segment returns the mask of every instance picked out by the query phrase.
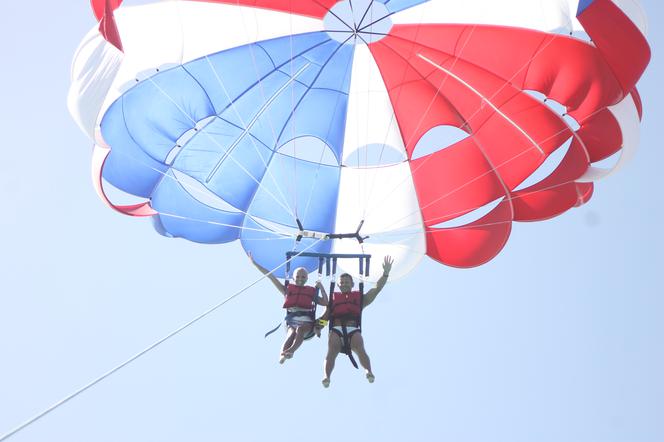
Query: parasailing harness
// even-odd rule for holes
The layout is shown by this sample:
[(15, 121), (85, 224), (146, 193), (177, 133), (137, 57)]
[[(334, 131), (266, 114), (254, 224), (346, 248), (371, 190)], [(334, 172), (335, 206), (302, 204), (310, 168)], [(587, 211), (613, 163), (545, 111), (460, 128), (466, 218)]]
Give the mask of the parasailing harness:
[[(335, 254), (291, 251), (286, 253), (287, 262), (286, 267), (286, 284), (290, 283), (289, 278), (291, 262), (294, 257), (303, 257), (318, 258), (318, 269), (319, 279), (323, 274), (330, 279), (328, 307), (328, 320), (319, 320), (314, 324), (314, 328), (321, 328), (329, 323), (329, 332), (338, 335), (342, 340), (342, 353), (346, 354), (354, 367), (358, 369), (358, 365), (353, 356), (350, 343), (353, 335), (361, 331), (362, 314), (364, 298), (364, 282), (360, 279), (359, 290), (345, 294), (338, 292), (336, 297), (335, 293), (338, 259), (358, 259), (359, 269), (359, 274), (364, 277), (369, 276), (371, 254)], [(318, 305), (314, 302), (310, 314), (315, 320), (316, 306)], [(317, 333), (313, 329), (304, 339), (312, 338)], [(357, 327), (349, 332), (348, 327)], [(316, 298), (320, 290), (316, 289)], [(271, 333), (280, 327), (278, 325)], [(297, 314), (302, 316), (303, 311)], [(341, 327), (339, 331), (336, 327)]]
[[(283, 321), (265, 334), (265, 338), (278, 330), (282, 325), (297, 317), (309, 316), (314, 326), (311, 331), (304, 336), (305, 341), (317, 334), (317, 330), (325, 326), (325, 321), (316, 321), (317, 298), (320, 292), (319, 288), (301, 287), (290, 284), (290, 277), (292, 260), (297, 257), (311, 257), (318, 258), (318, 280), (322, 279), (324, 268), (326, 277), (331, 279), (330, 290), (329, 311), (332, 312), (332, 300), (334, 291), (337, 263), (338, 258), (360, 258), (360, 275), (362, 275), (364, 266), (363, 259), (366, 258), (366, 276), (368, 276), (370, 255), (342, 254), (308, 253), (289, 251), (286, 255), (286, 265), (284, 286), (286, 299), (283, 308), (294, 308), (287, 313)], [(355, 232), (351, 233), (326, 233), (305, 230), (301, 221), (296, 218), (299, 231), (296, 237), (296, 244), (304, 238), (323, 240), (350, 238), (356, 239), (361, 245), (369, 236), (360, 236), (360, 232), (365, 220), (361, 220)], [(298, 299), (304, 296), (312, 301), (304, 305), (297, 302), (293, 305), (289, 304), (289, 295)], [(350, 339), (347, 335), (344, 339), (344, 348), (348, 347), (348, 354), (356, 369), (357, 365), (350, 351)], [(363, 282), (360, 282), (360, 291), (363, 296)], [(312, 297), (308, 290), (315, 290)], [(332, 330), (332, 322), (330, 322), (330, 330)], [(360, 303), (360, 318), (362, 306)], [(358, 319), (358, 331), (360, 322)]]

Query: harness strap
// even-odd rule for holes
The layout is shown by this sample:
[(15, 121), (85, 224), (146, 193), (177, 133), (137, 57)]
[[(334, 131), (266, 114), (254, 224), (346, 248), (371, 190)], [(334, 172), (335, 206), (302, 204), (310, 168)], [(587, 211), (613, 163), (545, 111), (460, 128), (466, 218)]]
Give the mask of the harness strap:
[(283, 322), (282, 320), (276, 327), (275, 327), (271, 330), (266, 333), (265, 333), (264, 337), (266, 338), (270, 335), (275, 332), (282, 326)]
[[(288, 312), (285, 317), (283, 321), (282, 321), (274, 328), (267, 332), (264, 336), (266, 339), (270, 335), (278, 330), (285, 322), (294, 317), (302, 316), (306, 316), (310, 317), (315, 322), (315, 313), (312, 311), (295, 311), (293, 312)], [(304, 339), (308, 339), (312, 337), (311, 333)]]
[(344, 322), (342, 326), (342, 330), (341, 334), (337, 329), (332, 328), (331, 331), (339, 336), (342, 340), (342, 346), (341, 353), (346, 354), (353, 366), (357, 369), (359, 368), (357, 363), (353, 355), (350, 342), (353, 334), (360, 332), (360, 329), (355, 330), (350, 333), (348, 333), (347, 327)]
[[(344, 346), (344, 351), (348, 356), (350, 361), (355, 368), (358, 369), (358, 365), (353, 356), (350, 341), (351, 336), (349, 336), (345, 323), (342, 327)], [(356, 332), (360, 329), (353, 331)]]

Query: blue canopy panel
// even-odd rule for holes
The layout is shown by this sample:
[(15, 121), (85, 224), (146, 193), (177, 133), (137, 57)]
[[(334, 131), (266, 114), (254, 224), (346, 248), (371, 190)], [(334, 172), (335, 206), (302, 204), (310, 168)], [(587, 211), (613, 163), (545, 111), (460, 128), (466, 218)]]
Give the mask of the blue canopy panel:
[(273, 150), (276, 146), (278, 134), (289, 118), (293, 107), (307, 91), (307, 87), (295, 81), (289, 76), (279, 71), (275, 71), (267, 76), (258, 84), (238, 98), (232, 105), (221, 113), (220, 117), (239, 127), (248, 130), (255, 137)]
[(315, 81), (306, 83), (315, 89), (328, 89), (341, 92), (347, 95), (350, 88), (351, 69), (355, 45), (339, 45), (339, 42), (331, 40), (329, 42), (303, 55), (304, 59), (321, 67)]
[(290, 59), (291, 53), (294, 58), (330, 39), (324, 32), (315, 32), (274, 39), (283, 41), (282, 46), (287, 46), (282, 55), (284, 59), (274, 59), (261, 45), (270, 41), (250, 44), (233, 48), (203, 57), (185, 64), (184, 68), (199, 82), (203, 89), (207, 92), (217, 114), (221, 114), (224, 110), (232, 106), (234, 102), (246, 92), (255, 88), (269, 75), (277, 70)]
[(195, 126), (197, 122), (215, 113), (206, 92), (186, 70), (179, 66), (172, 69), (162, 72), (147, 79), (123, 95), (122, 99), (124, 103), (123, 109), (127, 129), (136, 142), (151, 156), (162, 163), (181, 135)]
[(391, 13), (393, 13), (415, 6), (419, 4), (427, 2), (431, 0), (378, 0), (378, 2), (383, 3)]
[[(294, 217), (296, 212), (305, 229), (328, 233), (334, 229), (340, 176), (340, 168), (335, 165), (326, 165), (307, 161), (278, 153), (273, 157), (265, 177), (252, 202), (244, 226), (291, 233), (290, 238), (267, 232), (259, 232), (251, 230), (243, 230), (241, 234), (242, 244), (246, 251), (251, 252), (257, 262), (268, 269), (274, 268), (285, 260), (285, 252), (293, 249), (295, 243), (292, 235), (299, 230)], [(306, 251), (329, 253), (331, 246), (331, 241), (322, 241)], [(312, 271), (317, 265), (317, 260), (302, 257), (294, 266), (304, 266)], [(298, 250), (302, 250), (314, 242), (303, 239), (298, 246)], [(274, 200), (280, 200), (285, 197), (286, 202), (281, 204)]]
[(180, 66), (170, 70), (159, 73), (138, 84), (124, 94), (109, 107), (101, 122), (101, 129), (104, 139), (111, 147), (111, 153), (104, 169), (104, 178), (115, 186), (131, 194), (147, 197), (165, 170), (164, 161), (181, 135), (195, 126), (196, 122), (212, 114), (213, 110), (206, 93), (194, 79)]
[[(347, 100), (346, 98), (350, 84), (350, 69), (353, 51), (353, 47), (343, 47), (339, 43), (328, 39), (325, 43), (317, 45), (308, 51), (282, 64), (279, 69), (265, 76), (262, 80), (240, 96), (233, 104), (222, 112), (220, 116), (230, 122), (249, 131), (264, 144), (275, 149), (287, 140), (299, 135), (312, 135), (323, 139), (334, 149), (336, 157), (340, 156)], [(289, 36), (260, 43), (272, 58), (285, 56), (280, 51), (290, 54)], [(297, 109), (306, 96), (305, 107), (302, 112), (307, 112), (307, 121), (301, 125), (303, 129), (295, 129), (286, 126), (292, 119), (293, 109)], [(313, 103), (309, 97), (311, 89), (332, 89), (324, 101)], [(319, 92), (319, 96), (326, 95)], [(340, 97), (339, 92), (345, 96)], [(329, 114), (332, 118), (326, 118)]]
[[(153, 207), (162, 214), (154, 218), (155, 229), (167, 236), (183, 237), (193, 241), (214, 243), (230, 241), (239, 237), (237, 226), (244, 222), (246, 228), (268, 229), (267, 233), (248, 231), (241, 237), (248, 243), (272, 234), (269, 226), (258, 225), (242, 212), (253, 213), (267, 224), (280, 223), (296, 232), (294, 208), (298, 208), (306, 229), (330, 232), (334, 227), (339, 178), (338, 162), (342, 151), (353, 51), (353, 46), (333, 41), (323, 31), (273, 39), (217, 53), (159, 73), (138, 84), (112, 105), (102, 121), (102, 133), (112, 149), (104, 171), (105, 178), (117, 187), (130, 193), (151, 198)], [(337, 164), (325, 165), (275, 152), (280, 147), (299, 139), (316, 140), (298, 145), (313, 151), (304, 156), (309, 159), (322, 149), (337, 159)], [(257, 261), (264, 265), (283, 262), (285, 251), (293, 249), (291, 235), (277, 241), (259, 241), (272, 250), (268, 262), (261, 259), (262, 252), (256, 251)], [(328, 252), (330, 245), (320, 243), (313, 251)], [(290, 183), (298, 190), (282, 188)]]
[(290, 69), (288, 66), (292, 60), (299, 58), (321, 45), (328, 43), (331, 39), (327, 33), (323, 31), (314, 32), (294, 35), (275, 38), (254, 43), (266, 53), (272, 62), (275, 69), (282, 69), (286, 66), (285, 72), (290, 73)]
[[(254, 260), (267, 269), (272, 270), (285, 263), (287, 251), (306, 249), (307, 252), (330, 253), (332, 245), (331, 241), (319, 241), (307, 238), (303, 238), (295, 250), (296, 243), (294, 238), (281, 235), (266, 230), (270, 226), (263, 225), (247, 216), (244, 225), (245, 229), (241, 232), (241, 242), (244, 249), (252, 254)], [(294, 258), (291, 264), (291, 271), (298, 267), (305, 267), (310, 273), (318, 268), (318, 260), (314, 258)], [(285, 270), (285, 266), (275, 272), (276, 277), (283, 277)]]
[(595, 1), (593, 0), (580, 0), (578, 5), (577, 12), (577, 16), (581, 14), (586, 9)]
[(180, 181), (173, 172), (169, 170), (152, 194), (151, 206), (160, 213), (154, 216), (155, 220), (155, 227), (159, 233), (167, 236), (178, 237), (201, 243), (222, 243), (236, 240), (239, 236), (244, 214), (240, 212), (233, 212), (221, 210), (201, 201), (215, 199), (209, 195), (201, 195), (201, 190)]
[[(286, 90), (282, 92), (280, 100), (275, 100), (266, 113), (265, 118), (271, 123), (270, 132), (272, 145), (276, 148), (297, 136), (310, 135), (323, 139), (335, 151), (335, 156), (339, 157), (342, 147), (342, 141), (337, 130), (330, 134), (332, 129), (327, 116), (332, 116), (332, 120), (343, 120), (339, 126), (342, 134), (345, 121), (347, 97), (350, 86), (350, 77), (353, 52), (354, 48), (350, 45), (346, 46), (328, 38), (325, 42), (314, 47), (300, 55), (289, 58), (291, 53), (288, 37), (258, 43), (272, 58), (280, 63), (280, 71), (291, 81)], [(333, 94), (334, 101), (318, 103), (319, 107), (307, 115), (308, 122), (304, 122), (298, 130), (285, 125), (293, 119), (291, 115), (303, 99), (309, 100), (311, 89), (328, 89), (344, 94), (343, 100), (338, 94)], [(316, 124), (309, 124), (312, 120), (316, 120)], [(297, 123), (300, 118), (294, 118)], [(334, 129), (339, 129), (338, 124)]]
[(298, 230), (295, 217), (299, 218), (306, 230), (312, 230), (324, 232), (331, 232), (334, 228), (340, 176), (340, 170), (339, 166), (320, 164), (281, 154), (276, 154), (271, 161), (261, 186), (257, 191), (247, 212), (251, 216), (263, 219)]
[[(149, 156), (162, 163), (181, 135), (195, 126), (197, 122), (215, 113), (205, 91), (181, 66), (170, 70), (159, 73), (141, 82), (120, 97), (109, 110), (102, 121), (102, 134), (113, 149), (122, 147), (120, 142), (117, 146), (111, 141), (119, 132), (127, 132), (121, 136), (132, 138)], [(122, 112), (122, 118), (113, 118), (114, 125), (104, 124), (113, 112)], [(122, 103), (119, 107), (118, 101)]]
[(102, 173), (104, 179), (122, 191), (141, 197), (148, 198), (168, 167), (149, 156), (133, 139), (126, 129), (122, 108), (124, 102), (120, 99), (113, 103), (105, 115), (101, 123), (101, 128), (104, 139), (112, 148), (110, 153), (106, 159)]
[(311, 81), (305, 95), (297, 103), (291, 105), (291, 115), (279, 133), (278, 146), (282, 146), (295, 138), (303, 136), (312, 136), (323, 140), (331, 149), (338, 163), (341, 163), (348, 99), (348, 93), (350, 86), (350, 76), (354, 49), (353, 45), (341, 45), (337, 42), (331, 42), (330, 47), (333, 43), (337, 48), (327, 59), (320, 67), (316, 76)]
[(245, 212), (261, 180), (273, 151), (259, 141), (246, 131), (220, 118), (216, 118), (196, 133), (182, 148), (175, 158), (173, 164), (174, 168), (193, 177), (232, 206)]
[(299, 102), (287, 124), (280, 135), (279, 145), (282, 146), (294, 139), (305, 136), (312, 136), (323, 140), (331, 150), (338, 164), (341, 163), (348, 101), (348, 96), (343, 93), (331, 90), (321, 89), (311, 89), (307, 95)]
[[(319, 44), (305, 54), (313, 61), (300, 56), (286, 64), (296, 70), (292, 76), (278, 69), (268, 74), (259, 82), (239, 96), (231, 105), (221, 112), (220, 117), (200, 130), (182, 147), (173, 164), (176, 169), (194, 177), (206, 185), (209, 189), (239, 210), (246, 211), (277, 146), (276, 137), (293, 118), (293, 106), (300, 107), (304, 112), (296, 130), (292, 125), (288, 135), (298, 137), (305, 135), (318, 136), (334, 146), (337, 156), (342, 149), (349, 82), (348, 75), (336, 75), (337, 87), (345, 87), (343, 91), (310, 88), (320, 78), (329, 79), (335, 72), (321, 76), (328, 66), (343, 62), (343, 73), (349, 72), (352, 59), (352, 48), (339, 51), (341, 44), (327, 40), (326, 44)], [(290, 37), (284, 37), (267, 44), (266, 52), (275, 57), (280, 54), (279, 50), (290, 52)], [(341, 54), (334, 64), (329, 63), (337, 52)], [(268, 193), (268, 197), (275, 202), (276, 196)], [(308, 78), (310, 84), (299, 82)], [(311, 189), (311, 184), (305, 184), (306, 189)], [(292, 213), (287, 219), (294, 221)], [(310, 34), (309, 39), (320, 35)]]
[[(279, 141), (272, 145), (279, 148), (294, 143), (292, 156), (278, 153), (272, 157), (266, 173), (248, 210), (244, 226), (269, 230), (263, 233), (252, 230), (242, 230), (241, 237), (243, 247), (252, 254), (257, 262), (267, 268), (274, 268), (285, 260), (285, 251), (293, 250), (294, 242), (292, 236), (298, 229), (295, 218), (299, 218), (305, 229), (329, 233), (334, 229), (340, 174), (339, 165), (343, 144), (353, 51), (353, 47), (329, 41), (290, 61), (280, 69), (286, 84), (278, 89), (276, 95), (266, 100), (265, 112), (253, 120), (262, 122), (261, 128), (279, 129)], [(289, 49), (283, 39), (261, 44), (269, 54)], [(320, 150), (330, 150), (337, 164), (324, 164), (299, 158), (300, 154), (308, 159), (325, 157), (325, 152)], [(313, 270), (317, 265), (317, 259), (301, 258), (293, 266), (301, 265)], [(330, 251), (331, 243), (323, 241), (310, 250), (325, 253)], [(256, 132), (253, 126), (249, 130), (263, 141), (274, 132)], [(301, 250), (314, 242), (310, 240), (302, 240), (298, 245)], [(279, 234), (285, 232), (290, 233), (290, 238)], [(321, 142), (317, 143), (306, 142), (313, 139)], [(316, 152), (301, 152), (310, 149)]]
[[(167, 168), (163, 164), (166, 157), (182, 134), (195, 127), (196, 123), (231, 106), (232, 101), (229, 96), (235, 98), (257, 84), (257, 72), (267, 74), (278, 69), (260, 46), (254, 44), (230, 49), (156, 74), (136, 85), (122, 96), (108, 109), (101, 123), (102, 135), (112, 149), (104, 168), (104, 178), (119, 189), (138, 196), (148, 197)], [(318, 32), (282, 38), (288, 41), (289, 55), (292, 40), (294, 54), (300, 53), (329, 40), (325, 33)], [(224, 72), (229, 79), (224, 79)]]

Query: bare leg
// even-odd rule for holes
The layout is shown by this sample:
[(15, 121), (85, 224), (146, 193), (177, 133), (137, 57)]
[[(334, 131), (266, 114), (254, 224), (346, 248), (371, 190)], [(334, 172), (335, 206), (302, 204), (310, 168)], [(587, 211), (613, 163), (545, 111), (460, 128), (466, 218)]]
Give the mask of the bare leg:
[(292, 355), (301, 345), (303, 342), (305, 335), (311, 331), (312, 327), (311, 325), (303, 325), (298, 327), (297, 326), (291, 345), (283, 351), (284, 354), (288, 354)]
[(353, 352), (357, 355), (361, 366), (365, 369), (367, 379), (372, 383), (375, 378), (371, 369), (371, 365), (369, 357), (365, 350), (362, 336), (360, 332), (354, 333), (351, 338), (351, 348)]
[(342, 342), (340, 337), (334, 332), (330, 332), (328, 340), (328, 353), (327, 353), (324, 365), (324, 374), (325, 376), (322, 382), (324, 387), (328, 388), (330, 381), (330, 377), (335, 365), (335, 361), (342, 348)]
[(292, 345), (295, 338), (296, 332), (295, 328), (289, 326), (287, 330), (287, 336), (283, 344), (282, 345), (281, 352), (281, 356), (279, 360), (280, 363), (283, 364), (286, 358), (285, 356), (286, 350), (287, 349)]

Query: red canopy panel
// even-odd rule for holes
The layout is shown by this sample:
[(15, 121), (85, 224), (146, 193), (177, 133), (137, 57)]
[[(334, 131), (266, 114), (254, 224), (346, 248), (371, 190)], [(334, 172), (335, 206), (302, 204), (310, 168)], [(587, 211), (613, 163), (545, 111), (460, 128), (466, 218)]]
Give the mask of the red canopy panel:
[(609, 157), (621, 149), (623, 142), (621, 129), (613, 113), (609, 109), (605, 108), (596, 112), (585, 120), (581, 122), (581, 126), (577, 131), (577, 135), (582, 139), (589, 156), (590, 162), (597, 162)]
[(555, 170), (547, 177), (533, 186), (512, 193), (512, 201), (514, 209), (514, 220), (519, 221), (538, 221), (548, 219), (559, 215), (573, 207), (578, 206), (587, 201), (592, 193), (592, 183), (578, 183), (574, 181), (582, 176), (588, 168), (588, 162), (586, 153), (580, 139), (574, 138), (564, 158)]
[[(454, 125), (470, 132), (495, 166), (511, 163), (504, 175), (509, 188), (515, 187), (530, 173), (512, 173), (517, 170), (534, 170), (545, 158), (543, 153), (550, 153), (571, 136), (571, 132), (562, 118), (545, 105), (484, 68), (448, 54), (399, 38), (389, 36), (370, 46), (388, 89), (407, 151), (411, 155), (420, 137), (431, 128), (430, 122)], [(432, 88), (419, 87), (420, 93), (402, 94), (403, 78), (430, 84)], [(441, 116), (431, 115), (442, 107), (446, 107)], [(436, 101), (433, 97), (437, 95), (445, 99)], [(409, 91), (413, 92), (416, 88), (409, 85)], [(519, 166), (514, 163), (522, 162), (524, 166)], [(419, 80), (415, 80), (415, 74), (419, 74)], [(443, 28), (447, 26), (425, 26)], [(420, 57), (426, 57), (430, 62)]]
[(426, 234), (427, 244), (427, 255), (439, 262), (450, 266), (463, 268), (479, 266), (489, 261), (500, 252), (508, 240), (511, 230), (512, 210), (510, 200), (506, 199), (484, 217), (468, 225), (459, 227), (438, 229), (429, 227)]
[(506, 195), (503, 185), (485, 156), (472, 138), (466, 138), (446, 148), (427, 156), (411, 161), (411, 170), (425, 226), (429, 227), (463, 215)]
[(108, 8), (111, 12), (116, 9), (122, 4), (122, 0), (91, 0), (91, 5), (94, 14), (97, 20), (101, 21)]
[[(587, 201), (593, 193), (593, 184), (574, 182), (587, 171), (590, 163), (611, 156), (623, 146), (619, 123), (607, 108), (631, 93), (639, 109), (640, 100), (633, 84), (645, 67), (649, 54), (647, 44), (634, 24), (622, 17), (613, 26), (629, 27), (628, 42), (618, 50), (611, 47), (610, 38), (596, 40), (597, 46), (574, 38), (523, 29), (477, 25), (402, 25), (394, 27), (389, 36), (370, 46), (387, 86), (407, 151), (410, 157), (422, 135), (437, 125), (451, 125), (469, 132), (469, 138), (410, 163), (425, 225), (432, 231), (427, 234), (430, 256), (449, 265), (463, 266), (478, 265), (494, 256), (502, 247), (510, 229), (486, 226), (487, 223), (502, 226), (514, 220), (533, 221), (551, 218)], [(565, 157), (553, 173), (537, 184), (516, 192), (511, 191), (535, 171), (547, 156), (574, 134), (559, 114), (528, 94), (527, 90), (538, 91), (566, 106), (569, 114), (581, 125)], [(502, 196), (510, 203), (509, 217), (504, 206), (470, 225), (450, 229), (431, 229), (435, 225), (476, 209)], [(618, 34), (588, 19), (586, 28), (593, 38), (598, 33)], [(627, 63), (641, 67), (626, 72), (615, 66)], [(456, 256), (449, 244), (455, 242), (466, 255)], [(624, 15), (614, 4), (609, 15)], [(623, 57), (606, 56), (613, 51)]]
[(222, 3), (246, 6), (250, 6), (301, 15), (313, 17), (322, 19), (329, 10), (339, 0), (191, 0), (194, 1), (206, 1), (212, 3)]
[[(329, 10), (338, 0), (190, 0), (193, 1), (203, 1), (211, 3), (222, 3), (262, 8), (319, 18), (323, 18)], [(92, 9), (98, 21), (102, 19), (107, 3), (111, 11), (118, 8), (123, 0), (91, 0)]]
[(119, 7), (123, 0), (91, 0), (91, 3), (95, 16), (99, 22), (99, 31), (106, 41), (115, 46), (118, 50), (123, 51), (123, 48), (120, 35), (115, 21), (113, 11)]
[(623, 97), (631, 92), (644, 71), (649, 62), (651, 54), (649, 46), (644, 36), (638, 28), (631, 20), (617, 5), (610, 0), (594, 0), (577, 18), (591, 38), (599, 51), (610, 67), (613, 74), (622, 87)]
[(631, 91), (631, 95), (635, 103), (639, 117), (639, 119), (642, 119), (643, 115), (643, 111), (642, 100), (640, 95), (636, 87)]
[[(598, 108), (617, 103), (626, 93), (616, 79), (611, 66), (605, 61), (604, 54), (592, 45), (575, 38), (526, 29), (483, 25), (398, 25), (391, 30), (391, 37), (403, 39), (403, 48), (411, 47), (415, 51), (420, 51), (425, 47), (477, 66), (492, 73), (519, 89), (536, 90), (568, 107), (571, 115), (578, 119), (584, 118)], [(640, 50), (638, 41), (634, 45), (634, 50)], [(409, 58), (417, 56), (411, 52)]]

